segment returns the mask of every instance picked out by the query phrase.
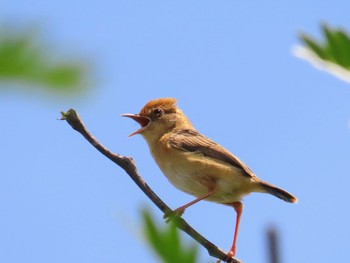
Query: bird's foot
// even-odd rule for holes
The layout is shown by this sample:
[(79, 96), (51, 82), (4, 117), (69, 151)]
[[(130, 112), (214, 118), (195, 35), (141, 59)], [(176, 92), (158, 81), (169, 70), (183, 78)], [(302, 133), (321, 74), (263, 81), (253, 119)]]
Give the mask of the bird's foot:
[(169, 222), (180, 218), (184, 212), (186, 210), (184, 209), (180, 207), (181, 208), (174, 209), (176, 210), (166, 212), (163, 217), (165, 220), (166, 218), (166, 223), (170, 223)]
[(226, 262), (230, 259), (234, 257), (236, 252), (234, 247), (233, 249), (232, 249), (227, 253), (225, 261)]
[[(234, 251), (229, 251), (226, 255), (225, 259), (223, 259), (224, 262), (227, 262), (228, 260), (233, 258), (234, 256)], [(217, 263), (221, 263), (223, 261), (220, 259), (219, 259), (215, 262)]]

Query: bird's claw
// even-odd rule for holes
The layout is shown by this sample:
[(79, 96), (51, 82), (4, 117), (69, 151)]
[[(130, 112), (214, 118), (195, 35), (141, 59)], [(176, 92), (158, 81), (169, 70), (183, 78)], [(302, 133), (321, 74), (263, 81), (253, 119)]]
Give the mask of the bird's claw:
[(233, 251), (229, 251), (226, 256), (225, 261), (229, 261), (227, 260), (234, 258), (235, 254), (235, 250)]
[(184, 210), (182, 209), (176, 209), (172, 211), (171, 210), (165, 213), (163, 217), (165, 220), (166, 218), (166, 223), (169, 223), (171, 221), (177, 220), (181, 217), (184, 212)]

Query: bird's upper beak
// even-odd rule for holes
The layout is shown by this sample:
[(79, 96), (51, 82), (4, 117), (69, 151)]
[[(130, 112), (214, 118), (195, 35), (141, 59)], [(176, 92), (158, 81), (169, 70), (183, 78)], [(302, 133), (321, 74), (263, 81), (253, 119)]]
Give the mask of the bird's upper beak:
[(151, 120), (148, 117), (142, 116), (138, 114), (123, 114), (120, 116), (127, 117), (128, 117), (134, 120), (140, 124), (141, 126), (141, 128), (130, 134), (129, 137), (130, 137), (136, 134), (139, 134), (145, 130), (149, 124)]

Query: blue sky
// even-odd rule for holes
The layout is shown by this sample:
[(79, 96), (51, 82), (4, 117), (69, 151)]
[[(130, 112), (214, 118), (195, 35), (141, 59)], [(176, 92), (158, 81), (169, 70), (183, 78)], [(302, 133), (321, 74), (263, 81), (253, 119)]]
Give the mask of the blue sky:
[[(177, 190), (167, 182), (153, 161), (141, 136), (126, 137), (139, 126), (131, 121), (120, 117), (122, 113), (136, 113), (149, 99), (161, 97), (176, 97), (180, 106), (199, 131), (221, 144), (238, 156), (261, 178), (294, 193), (300, 199), (297, 205), (287, 204), (269, 195), (253, 194), (244, 199), (245, 208), (239, 237), (237, 257), (247, 262), (266, 263), (265, 229), (274, 224), (280, 231), (283, 262), (350, 262), (348, 250), (350, 239), (350, 217), (348, 200), (350, 141), (350, 89), (348, 84), (314, 68), (293, 56), (291, 50), (298, 43), (297, 36), (301, 30), (320, 37), (319, 22), (327, 22), (332, 26), (350, 28), (349, 1), (214, 1), (144, 1), (139, 0), (109, 1), (12, 1), (0, 3), (0, 20), (25, 26), (34, 23), (42, 29), (44, 37), (59, 56), (83, 57), (92, 64), (96, 87), (82, 98), (70, 99), (28, 92), (14, 92), (11, 85), (1, 83), (0, 106), (2, 146), (0, 152), (0, 262), (105, 262), (125, 262), (138, 258), (145, 262), (157, 262), (140, 235), (140, 208), (149, 207), (161, 223), (163, 217), (121, 169), (102, 156), (64, 122), (57, 121), (60, 111), (73, 107), (77, 109), (90, 131), (105, 145), (115, 152), (134, 157), (142, 177), (173, 209), (193, 199)], [(185, 219), (209, 239), (225, 250), (231, 247), (235, 212), (231, 208), (207, 202), (202, 202), (186, 210)], [(214, 262), (202, 248), (200, 262)]]

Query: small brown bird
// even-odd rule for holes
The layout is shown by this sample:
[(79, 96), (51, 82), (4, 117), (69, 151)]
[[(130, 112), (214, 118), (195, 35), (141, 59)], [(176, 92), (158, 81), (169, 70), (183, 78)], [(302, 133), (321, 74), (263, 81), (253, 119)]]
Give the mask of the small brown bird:
[(179, 215), (183, 215), (185, 209), (201, 200), (205, 200), (219, 203), (233, 207), (237, 213), (233, 244), (227, 255), (229, 258), (235, 255), (239, 227), (243, 206), (241, 199), (252, 192), (269, 193), (287, 202), (293, 203), (297, 203), (297, 198), (284, 190), (261, 180), (241, 161), (226, 149), (199, 133), (192, 125), (190, 121), (176, 105), (176, 99), (172, 98), (162, 98), (149, 101), (141, 110), (138, 114), (124, 114), (121, 116), (130, 117), (141, 125), (141, 128), (129, 135), (141, 134), (148, 143), (151, 153), (156, 162), (164, 174), (173, 185), (179, 189), (198, 198), (178, 208), (174, 211)]

